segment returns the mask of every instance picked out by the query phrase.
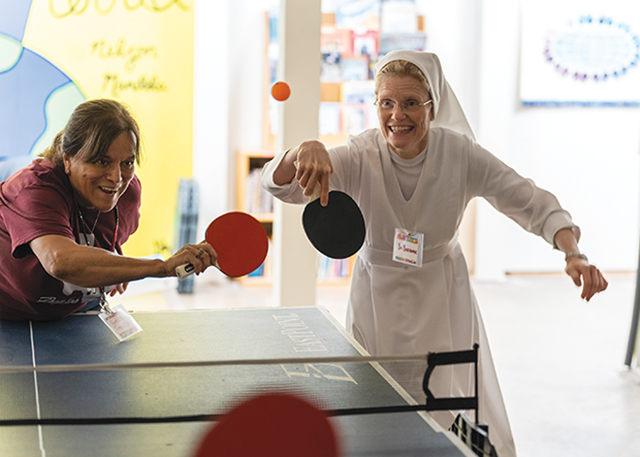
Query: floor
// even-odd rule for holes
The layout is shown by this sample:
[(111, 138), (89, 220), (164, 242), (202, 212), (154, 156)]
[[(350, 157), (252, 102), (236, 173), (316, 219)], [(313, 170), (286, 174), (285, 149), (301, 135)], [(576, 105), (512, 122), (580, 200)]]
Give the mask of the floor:
[[(635, 291), (636, 273), (608, 274), (609, 289), (588, 303), (579, 298), (579, 290), (565, 275), (535, 275), (507, 276), (504, 281), (492, 283), (474, 281), (474, 286), (483, 314), (511, 422), (519, 457), (640, 457), (640, 369), (628, 369), (624, 364)], [(195, 278), (193, 294), (179, 294), (171, 280), (148, 280), (132, 285), (123, 297), (112, 300), (113, 304), (122, 303), (129, 309), (136, 311), (150, 310), (272, 306), (271, 288), (267, 287), (245, 287), (237, 281), (227, 281), (216, 276), (204, 277)], [(326, 307), (338, 321), (344, 324), (347, 286), (318, 287), (317, 304)]]

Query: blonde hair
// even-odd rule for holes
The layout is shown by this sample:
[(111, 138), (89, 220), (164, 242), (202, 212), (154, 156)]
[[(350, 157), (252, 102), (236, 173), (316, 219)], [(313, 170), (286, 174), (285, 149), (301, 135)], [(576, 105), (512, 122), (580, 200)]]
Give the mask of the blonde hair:
[(425, 76), (417, 66), (410, 62), (403, 60), (393, 60), (386, 65), (376, 74), (375, 81), (375, 87), (374, 91), (377, 99), (380, 84), (385, 77), (398, 77), (409, 76), (414, 78), (421, 83), (426, 93), (430, 95), (430, 89), (429, 84)]
[(63, 130), (57, 134), (51, 144), (40, 156), (49, 159), (57, 165), (63, 165), (63, 153), (71, 157), (75, 157), (87, 163), (91, 163), (106, 155), (108, 149), (114, 140), (123, 132), (130, 132), (134, 138), (135, 157), (136, 163), (140, 166), (141, 158), (140, 133), (138, 124), (126, 107), (117, 101), (106, 99), (97, 99), (84, 102), (76, 107)]

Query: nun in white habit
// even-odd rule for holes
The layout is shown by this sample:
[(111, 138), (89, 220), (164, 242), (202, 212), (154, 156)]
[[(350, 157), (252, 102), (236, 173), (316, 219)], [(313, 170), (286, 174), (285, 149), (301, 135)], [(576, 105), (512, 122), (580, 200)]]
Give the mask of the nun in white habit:
[[(416, 354), (470, 349), (477, 342), (480, 347), (479, 387), (481, 421), (489, 423), (490, 437), (500, 457), (515, 456), (515, 447), (481, 316), (471, 285), (467, 266), (458, 239), (458, 231), (466, 206), (475, 197), (483, 197), (498, 210), (566, 254), (566, 272), (577, 285), (582, 285), (582, 297), (588, 300), (608, 286), (606, 280), (578, 249), (580, 231), (554, 196), (518, 174), (478, 144), (460, 105), (443, 74), (439, 59), (432, 52), (394, 51), (382, 58), (376, 66), (376, 101), (380, 126), (349, 138), (347, 144), (328, 149), (319, 141), (311, 140), (278, 155), (264, 167), (262, 186), (281, 201), (305, 204), (317, 183), (321, 186), (321, 204), (327, 204), (329, 190), (340, 190), (350, 195), (359, 204), (365, 219), (367, 231), (364, 245), (358, 254), (353, 268), (347, 315), (347, 329), (372, 355)], [(473, 395), (473, 370), (469, 365), (435, 369), (429, 386), (436, 397)], [(456, 412), (437, 412), (431, 415), (447, 429), (455, 417)], [(419, 246), (416, 255), (403, 255), (403, 237)], [(412, 394), (422, 402), (421, 392), (413, 390)]]

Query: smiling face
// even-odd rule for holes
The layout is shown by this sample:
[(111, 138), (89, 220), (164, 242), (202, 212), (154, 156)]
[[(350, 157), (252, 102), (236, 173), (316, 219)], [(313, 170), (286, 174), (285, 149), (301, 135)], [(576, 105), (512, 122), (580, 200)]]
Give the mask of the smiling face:
[[(421, 104), (429, 101), (430, 97), (421, 82), (411, 76), (400, 76), (384, 75), (379, 82), (377, 95), (378, 105), (378, 116), (382, 132), (391, 149), (401, 158), (408, 159), (415, 157), (427, 146), (430, 122), (433, 118), (431, 104), (420, 106), (417, 110), (407, 111), (401, 105), (406, 105), (412, 101)], [(381, 104), (385, 101), (390, 101), (396, 106), (392, 109), (382, 109)]]
[(81, 205), (87, 208), (95, 208), (102, 212), (107, 212), (113, 209), (121, 196), (126, 190), (135, 173), (136, 151), (134, 136), (129, 132), (125, 131), (116, 137), (104, 154), (92, 162), (85, 162), (78, 158), (63, 154), (64, 165), (72, 186)]

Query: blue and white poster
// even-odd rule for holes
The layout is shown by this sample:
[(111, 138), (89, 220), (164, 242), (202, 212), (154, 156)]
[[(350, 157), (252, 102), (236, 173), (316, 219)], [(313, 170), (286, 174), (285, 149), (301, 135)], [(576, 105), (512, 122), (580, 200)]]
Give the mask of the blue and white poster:
[(44, 150), (51, 142), (56, 133), (62, 129), (70, 114), (77, 105), (85, 100), (86, 96), (67, 73), (34, 49), (24, 46), (23, 41), (32, 1), (20, 0), (12, 2), (6, 1), (0, 2), (0, 101), (0, 160), (22, 156), (31, 157)]
[(520, 100), (525, 105), (640, 106), (640, 2), (633, 0), (590, 1), (580, 0), (525, 0), (522, 4), (522, 18)]
[(63, 127), (76, 106), (87, 99), (108, 98), (119, 100), (130, 107), (141, 127), (146, 160), (135, 172), (144, 185), (140, 226), (125, 247), (126, 255), (143, 256), (168, 252), (174, 235), (174, 212), (166, 209), (175, 207), (180, 179), (190, 177), (192, 172), (193, 98), (193, 40), (194, 0), (75, 0), (0, 0), (0, 161), (10, 160), (25, 164), (44, 150)]

